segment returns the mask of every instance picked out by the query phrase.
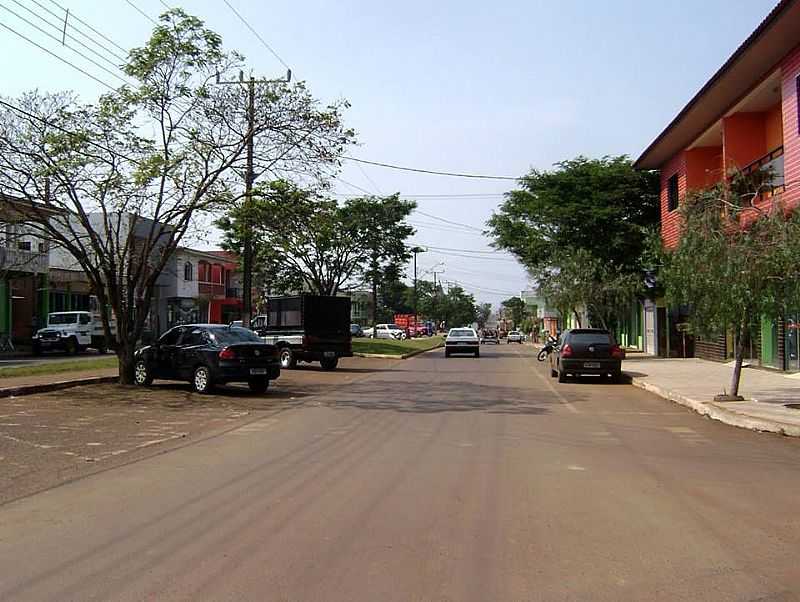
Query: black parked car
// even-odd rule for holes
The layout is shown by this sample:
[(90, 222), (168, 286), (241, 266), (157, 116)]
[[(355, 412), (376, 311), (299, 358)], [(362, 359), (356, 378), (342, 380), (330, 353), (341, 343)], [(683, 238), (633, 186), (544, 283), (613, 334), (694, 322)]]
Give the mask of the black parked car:
[(602, 329), (576, 329), (563, 332), (554, 350), (550, 355), (551, 376), (558, 377), (558, 381), (562, 383), (566, 381), (567, 375), (578, 376), (584, 374), (606, 376), (610, 376), (614, 382), (619, 382), (621, 378), (621, 362), (625, 356), (625, 352), (615, 343), (610, 331)]
[(196, 392), (209, 393), (214, 386), (232, 382), (246, 382), (254, 393), (266, 392), (270, 380), (278, 377), (280, 373), (278, 350), (275, 346), (267, 344), (251, 330), (239, 327), (209, 324), (196, 324), (176, 326), (162, 335), (157, 342), (137, 351), (134, 378), (137, 385), (150, 385), (154, 379), (185, 380), (191, 383)]

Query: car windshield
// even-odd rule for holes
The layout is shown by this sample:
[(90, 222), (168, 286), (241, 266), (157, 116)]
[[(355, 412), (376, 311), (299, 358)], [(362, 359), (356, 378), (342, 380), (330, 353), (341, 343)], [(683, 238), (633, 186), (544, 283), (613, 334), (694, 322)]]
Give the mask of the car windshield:
[(462, 337), (474, 337), (475, 333), (470, 329), (455, 329), (451, 330), (448, 336), (457, 338)]
[(509, 335), (514, 336), (518, 336), (521, 334), (517, 331), (513, 331), (509, 333)]
[(259, 336), (249, 329), (234, 327), (229, 328), (213, 328), (208, 330), (208, 334), (212, 341), (219, 345), (227, 345), (245, 342), (263, 342)]
[(48, 323), (51, 325), (55, 325), (72, 324), (77, 323), (79, 314), (75, 313), (68, 313), (64, 314), (51, 314), (48, 319)]
[(387, 326), (389, 327), (387, 328), (395, 330), (400, 330), (401, 328), (395, 324), (391, 324)]

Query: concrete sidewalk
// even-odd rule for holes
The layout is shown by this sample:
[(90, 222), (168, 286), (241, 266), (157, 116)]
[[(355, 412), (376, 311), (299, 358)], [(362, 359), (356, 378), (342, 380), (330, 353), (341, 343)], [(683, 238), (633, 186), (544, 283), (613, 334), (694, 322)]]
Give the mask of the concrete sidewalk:
[(699, 413), (734, 426), (800, 437), (800, 409), (792, 409), (787, 405), (800, 403), (800, 375), (792, 375), (755, 368), (743, 368), (739, 393), (747, 400), (742, 402), (713, 402), (714, 396), (721, 393), (729, 387), (733, 366), (699, 359), (665, 359), (634, 355), (624, 362), (623, 369), (634, 385), (691, 408)]

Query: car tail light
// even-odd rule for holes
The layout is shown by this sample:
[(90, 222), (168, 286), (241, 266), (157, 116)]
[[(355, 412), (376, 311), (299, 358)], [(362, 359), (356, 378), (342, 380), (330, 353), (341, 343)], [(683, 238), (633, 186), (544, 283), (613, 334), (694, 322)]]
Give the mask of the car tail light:
[(573, 350), (569, 344), (565, 344), (561, 349), (561, 357), (571, 357), (573, 354)]
[(620, 346), (615, 344), (611, 348), (611, 354), (612, 358), (621, 360), (625, 359), (625, 351)]
[(237, 355), (235, 350), (229, 347), (227, 347), (220, 351), (218, 355), (220, 360), (227, 360), (236, 359)]

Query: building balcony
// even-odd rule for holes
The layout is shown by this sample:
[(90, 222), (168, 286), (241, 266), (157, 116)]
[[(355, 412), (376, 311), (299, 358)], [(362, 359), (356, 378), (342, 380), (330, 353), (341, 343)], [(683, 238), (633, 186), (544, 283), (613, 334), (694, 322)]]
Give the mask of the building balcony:
[(784, 147), (780, 146), (742, 168), (741, 173), (746, 176), (749, 176), (761, 173), (758, 179), (761, 191), (761, 196), (770, 196), (783, 191), (785, 187), (784, 170)]
[(242, 299), (243, 297), (241, 288), (226, 288), (225, 293), (226, 298)]
[(224, 298), (226, 295), (226, 286), (222, 283), (202, 282), (198, 282), (198, 293), (201, 297), (214, 298)]
[(0, 246), (0, 269), (6, 272), (35, 273), (47, 273), (49, 265), (49, 257), (47, 253), (41, 253), (37, 251), (29, 250), (23, 250), (4, 246)]

